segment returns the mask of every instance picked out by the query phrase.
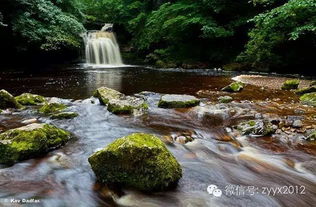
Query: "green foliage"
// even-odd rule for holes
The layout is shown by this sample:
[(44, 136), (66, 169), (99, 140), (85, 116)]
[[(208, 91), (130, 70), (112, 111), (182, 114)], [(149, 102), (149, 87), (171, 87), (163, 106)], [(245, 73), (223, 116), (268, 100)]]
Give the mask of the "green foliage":
[[(274, 65), (283, 63), (287, 60), (291, 61), (291, 57), (286, 59), (281, 56), (289, 51), (282, 51), (281, 53), (279, 48), (285, 47), (301, 40), (307, 40), (311, 43), (308, 48), (303, 48), (307, 50), (312, 47), (315, 48), (316, 34), (316, 0), (290, 0), (289, 2), (268, 12), (262, 13), (254, 17), (252, 20), (255, 24), (255, 27), (249, 32), (250, 40), (246, 46), (246, 51), (238, 58), (241, 60), (251, 62), (254, 66), (263, 65), (267, 67)], [(293, 52), (294, 48), (291, 48), (290, 52)], [(295, 53), (295, 55), (302, 55), (299, 53)], [(295, 45), (297, 49), (300, 46)]]

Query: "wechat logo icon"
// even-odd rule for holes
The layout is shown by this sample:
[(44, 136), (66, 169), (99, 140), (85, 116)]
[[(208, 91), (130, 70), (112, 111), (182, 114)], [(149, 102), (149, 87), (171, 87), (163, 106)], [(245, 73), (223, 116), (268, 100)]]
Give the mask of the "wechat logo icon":
[(215, 196), (216, 197), (220, 197), (222, 196), (222, 192), (216, 185), (212, 184), (207, 187), (207, 192), (211, 195)]

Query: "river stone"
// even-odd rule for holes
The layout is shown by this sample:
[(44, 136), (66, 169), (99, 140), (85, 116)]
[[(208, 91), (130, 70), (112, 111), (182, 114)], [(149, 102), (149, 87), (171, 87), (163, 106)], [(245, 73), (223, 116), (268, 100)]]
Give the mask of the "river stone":
[(125, 186), (135, 188), (142, 191), (157, 191), (164, 190), (176, 184), (182, 176), (182, 170), (180, 165), (172, 154), (168, 150), (163, 142), (157, 137), (151, 134), (135, 133), (125, 137), (119, 138), (105, 148), (93, 154), (88, 160), (98, 180), (103, 183), (108, 184), (117, 184), (121, 186)]
[(314, 93), (310, 93), (304, 94), (304, 95), (300, 97), (300, 101), (304, 104), (314, 106), (316, 107), (316, 92), (312, 92)]
[(13, 108), (20, 108), (22, 107), (10, 93), (5, 90), (1, 89), (3, 90), (0, 90), (0, 109)]
[(42, 96), (34, 94), (28, 93), (24, 93), (14, 98), (18, 101), (16, 102), (18, 102), (23, 105), (38, 105), (43, 103), (46, 102), (45, 98)]
[(300, 81), (295, 79), (291, 80), (286, 80), (283, 84), (281, 88), (283, 90), (288, 90), (297, 89), (300, 83)]
[(269, 121), (257, 120), (251, 120), (249, 121), (243, 122), (237, 126), (237, 129), (244, 135), (253, 135), (264, 136), (268, 136), (275, 133), (276, 129), (273, 126)]
[(181, 95), (173, 94), (169, 94), (167, 95), (163, 95), (160, 100), (158, 104), (158, 107), (163, 108), (186, 108), (195, 106), (199, 105), (200, 101), (200, 100), (193, 96), (189, 95)]
[(101, 104), (105, 105), (109, 103), (109, 101), (114, 99), (115, 100), (123, 98), (125, 95), (113, 89), (105, 87), (100, 87), (95, 91), (93, 96), (98, 98)]
[(123, 97), (125, 98), (117, 99), (113, 99), (109, 100), (107, 110), (115, 114), (136, 114), (136, 113), (147, 109), (148, 107), (147, 103), (141, 98), (134, 97), (128, 96)]
[(229, 96), (220, 96), (219, 98), (218, 96), (218, 101), (221, 103), (229, 103), (233, 101), (233, 98)]
[(312, 132), (307, 138), (308, 141), (315, 141), (316, 139), (316, 130)]
[(32, 158), (38, 156), (51, 150), (59, 147), (65, 144), (68, 140), (70, 136), (69, 132), (67, 132), (54, 126), (47, 124), (42, 124), (34, 123), (29, 125), (14, 129), (12, 129), (0, 134), (0, 164), (5, 164), (9, 165), (19, 161)]
[(231, 92), (239, 92), (244, 88), (245, 84), (241, 82), (234, 82), (229, 85), (221, 89), (222, 91)]
[(74, 112), (59, 112), (61, 113), (54, 114), (50, 117), (53, 119), (70, 119), (74, 118), (78, 116), (78, 113)]
[(46, 103), (48, 104), (44, 104), (40, 109), (39, 107), (39, 112), (45, 114), (49, 115), (50, 114), (59, 112), (65, 109), (66, 107), (66, 105), (59, 103)]

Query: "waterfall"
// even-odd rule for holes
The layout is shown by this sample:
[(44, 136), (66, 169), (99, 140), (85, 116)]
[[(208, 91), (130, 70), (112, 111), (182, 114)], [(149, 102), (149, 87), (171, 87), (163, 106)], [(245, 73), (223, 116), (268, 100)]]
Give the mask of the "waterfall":
[(112, 25), (110, 24), (106, 24), (102, 29), (101, 31), (91, 31), (84, 35), (85, 49), (86, 61), (88, 64), (107, 65), (123, 65), (119, 47), (114, 33), (110, 30), (112, 30)]

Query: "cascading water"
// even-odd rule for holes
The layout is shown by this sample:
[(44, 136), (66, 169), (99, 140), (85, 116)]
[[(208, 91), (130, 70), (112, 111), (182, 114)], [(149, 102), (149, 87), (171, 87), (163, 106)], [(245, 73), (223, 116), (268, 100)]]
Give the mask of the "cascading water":
[(88, 64), (107, 65), (123, 65), (119, 47), (114, 33), (112, 31), (112, 24), (107, 24), (99, 31), (90, 31), (84, 35), (85, 47), (85, 51), (86, 61)]

